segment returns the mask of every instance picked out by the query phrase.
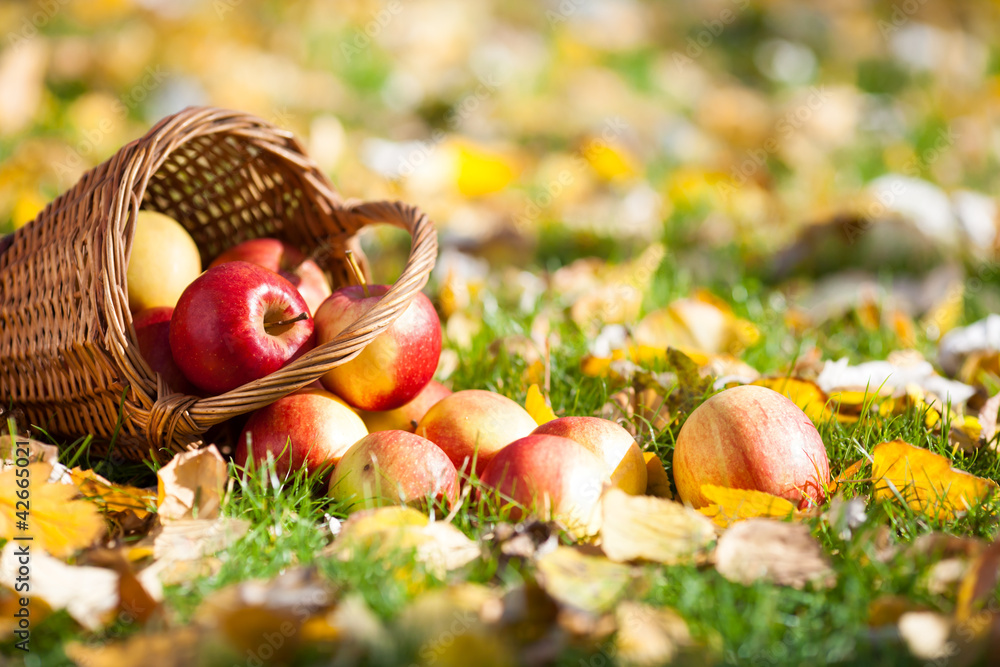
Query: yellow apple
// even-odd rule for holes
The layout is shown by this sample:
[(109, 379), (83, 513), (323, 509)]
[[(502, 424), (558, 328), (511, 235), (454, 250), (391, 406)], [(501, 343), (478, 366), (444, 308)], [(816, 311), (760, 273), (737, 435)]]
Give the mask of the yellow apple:
[(174, 307), (185, 288), (200, 275), (202, 268), (198, 247), (186, 230), (173, 218), (157, 212), (143, 210), (138, 212), (127, 271), (127, 282), (129, 305), (133, 313), (155, 307)]
[(634, 439), (625, 428), (614, 422), (603, 418), (584, 416), (571, 416), (553, 420), (539, 426), (534, 430), (532, 434), (545, 434), (565, 437), (573, 440), (582, 445), (598, 456), (604, 461), (611, 479), (611, 483), (629, 494), (640, 495), (646, 493), (647, 481), (647, 468), (642, 452)]

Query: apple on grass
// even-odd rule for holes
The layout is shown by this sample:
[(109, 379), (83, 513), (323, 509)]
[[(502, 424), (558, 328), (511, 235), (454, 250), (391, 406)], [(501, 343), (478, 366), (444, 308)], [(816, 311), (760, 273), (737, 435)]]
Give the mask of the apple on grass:
[[(419, 291), (397, 320), (364, 348), (355, 358), (332, 369), (321, 378), (322, 384), (358, 410), (383, 411), (399, 408), (414, 399), (431, 380), (438, 364), (442, 341), (440, 321), (431, 301)], [(318, 344), (329, 342), (378, 303), (388, 290), (390, 286), (362, 284), (340, 288), (326, 299), (314, 315)]]
[(136, 313), (154, 307), (165, 306), (174, 307), (186, 287), (201, 274), (201, 260), (197, 245), (182, 225), (168, 215), (148, 210), (139, 210), (136, 215), (135, 228), (130, 247), (130, 255), (126, 273), (127, 293), (131, 312)]
[(451, 390), (439, 382), (432, 380), (418, 393), (416, 397), (406, 404), (393, 410), (372, 412), (359, 410), (359, 414), (370, 432), (393, 430), (401, 430), (413, 433), (422, 418), (431, 407), (444, 398), (452, 394)]
[(673, 474), (680, 498), (697, 509), (711, 503), (701, 494), (701, 486), (705, 484), (760, 491), (785, 498), (803, 508), (823, 502), (830, 477), (828, 455), (822, 439), (813, 424), (803, 411), (784, 395), (764, 387), (745, 385), (725, 390), (711, 397), (690, 414), (678, 436), (673, 456)]
[(314, 314), (320, 305), (333, 292), (320, 266), (294, 246), (274, 238), (258, 238), (242, 242), (230, 248), (215, 258), (208, 267), (211, 268), (231, 261), (242, 260), (261, 266), (277, 273), (296, 286), (309, 308), (309, 312)]
[(459, 481), (456, 468), (442, 450), (429, 440), (402, 430), (387, 430), (369, 434), (358, 441), (346, 452), (337, 464), (330, 482), (328, 495), (354, 510), (373, 506), (406, 504), (421, 505), (428, 499), (444, 500), (451, 506), (458, 500)]
[(561, 436), (572, 439), (600, 457), (606, 465), (612, 485), (636, 496), (646, 493), (647, 479), (647, 466), (641, 450), (635, 440), (628, 431), (615, 422), (603, 418), (584, 416), (571, 416), (555, 419), (540, 425), (532, 433)]
[(335, 465), (353, 444), (368, 434), (362, 421), (350, 407), (335, 395), (323, 389), (304, 388), (286, 396), (252, 413), (239, 437), (233, 460), (240, 466), (246, 466), (248, 459), (252, 459), (257, 469), (261, 468), (269, 455), (275, 459), (275, 472), (281, 478), (303, 467), (312, 472)]
[(314, 339), (313, 323), (303, 298), (290, 282), (268, 269), (244, 261), (232, 261), (207, 270), (189, 285), (179, 299), (171, 320), (169, 336), (171, 352), (185, 376), (196, 386), (208, 394), (223, 393), (270, 374), (313, 347)]
[(495, 500), (501, 508), (509, 507), (512, 520), (521, 520), (527, 513), (545, 520), (551, 517), (561, 522), (574, 533), (580, 535), (592, 534), (599, 525), (600, 517), (598, 506), (604, 487), (611, 483), (605, 462), (594, 453), (574, 440), (556, 435), (534, 434), (516, 440), (499, 451), (486, 468), (480, 480), (482, 485), (481, 493)]
[(441, 400), (428, 410), (417, 426), (415, 433), (430, 440), (439, 446), (449, 457), (458, 470), (464, 473), (481, 475), (494, 456), (511, 442), (528, 435), (537, 427), (537, 423), (525, 409), (514, 401), (502, 395), (484, 390), (469, 389), (456, 392)]
[(132, 320), (140, 353), (153, 371), (160, 374), (171, 389), (184, 394), (194, 395), (198, 393), (197, 388), (186, 378), (174, 359), (169, 344), (169, 327), (174, 307), (162, 306), (144, 310), (136, 314)]

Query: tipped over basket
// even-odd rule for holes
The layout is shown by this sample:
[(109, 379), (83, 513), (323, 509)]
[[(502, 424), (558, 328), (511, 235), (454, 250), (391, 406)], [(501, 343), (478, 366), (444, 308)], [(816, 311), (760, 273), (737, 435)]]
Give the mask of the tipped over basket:
[[(159, 122), (145, 136), (124, 146), (110, 159), (85, 174), (76, 185), (49, 204), (35, 220), (0, 241), (0, 402), (24, 415), (27, 425), (63, 439), (92, 435), (99, 449), (113, 445), (115, 454), (129, 460), (167, 460), (175, 453), (200, 446), (209, 428), (270, 403), (310, 383), (329, 370), (353, 358), (399, 316), (427, 280), (436, 258), (437, 242), (432, 222), (418, 208), (399, 202), (360, 203), (342, 200), (293, 135), (250, 115), (216, 108), (188, 108)], [(253, 237), (272, 236), (294, 245), (318, 262), (335, 287), (350, 283), (345, 249), (357, 249), (356, 233), (368, 224), (389, 223), (411, 233), (411, 251), (402, 274), (378, 304), (327, 344), (320, 345), (278, 371), (226, 393), (204, 398), (174, 392), (140, 355), (128, 302), (126, 276), (136, 217), (139, 208), (163, 212), (184, 225), (199, 247), (203, 265), (231, 246)]]

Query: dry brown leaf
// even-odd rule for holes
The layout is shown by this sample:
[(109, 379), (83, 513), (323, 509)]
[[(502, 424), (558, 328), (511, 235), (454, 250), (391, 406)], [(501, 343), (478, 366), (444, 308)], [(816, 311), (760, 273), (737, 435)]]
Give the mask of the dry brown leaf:
[(136, 573), (131, 562), (126, 557), (123, 549), (114, 549), (96, 548), (87, 551), (83, 556), (83, 565), (103, 567), (118, 573), (118, 593), (120, 614), (119, 619), (130, 623), (137, 622), (144, 625), (160, 610), (160, 603), (163, 598), (162, 584), (154, 577), (148, 569), (141, 574)]
[(994, 440), (998, 431), (998, 413), (1000, 413), (1000, 392), (986, 401), (979, 410), (978, 417), (978, 421), (982, 428), (982, 432), (981, 436), (983, 440), (993, 451), (997, 451), (998, 443)]
[(796, 513), (796, 506), (788, 500), (761, 491), (728, 488), (715, 485), (706, 484), (701, 486), (701, 492), (712, 504), (697, 510), (711, 519), (719, 528), (726, 528), (736, 522), (756, 517), (765, 517), (786, 518)]
[(601, 548), (611, 561), (622, 562), (641, 559), (669, 564), (693, 561), (715, 540), (715, 531), (711, 521), (692, 509), (676, 502), (650, 496), (632, 496), (616, 488), (609, 488), (602, 496), (603, 524), (601, 530)]
[(560, 603), (588, 613), (599, 615), (610, 611), (623, 596), (632, 580), (631, 567), (608, 560), (602, 556), (588, 555), (573, 547), (561, 546), (536, 560), (540, 586), (554, 599)]
[(195, 519), (172, 521), (162, 525), (132, 547), (128, 556), (130, 560), (147, 555), (151, 549), (154, 560), (142, 574), (156, 577), (164, 585), (179, 583), (210, 574), (220, 563), (214, 562), (207, 557), (232, 545), (248, 532), (250, 525), (248, 521), (231, 518), (221, 518), (212, 520), (201, 520)]
[(809, 527), (803, 524), (782, 522), (771, 519), (755, 518), (738, 523), (725, 531), (720, 538), (715, 552), (716, 568), (725, 578), (738, 583), (750, 584), (761, 579), (777, 584), (801, 588), (808, 583), (823, 587), (833, 586), (835, 576), (819, 544), (810, 533)]
[(632, 601), (623, 601), (616, 609), (617, 632), (615, 638), (615, 655), (617, 664), (633, 667), (653, 667), (661, 665), (674, 664), (682, 655), (694, 650), (696, 646), (685, 620), (670, 608), (656, 607)]
[[(0, 538), (31, 537), (33, 548), (43, 549), (60, 558), (68, 557), (77, 550), (93, 543), (105, 530), (104, 522), (94, 504), (77, 499), (79, 491), (75, 486), (48, 482), (53, 469), (49, 463), (34, 463), (24, 467), (10, 468), (0, 474)], [(23, 489), (18, 484), (23, 480), (29, 480)], [(21, 528), (26, 523), (27, 529)]]
[(953, 519), (957, 513), (966, 511), (982, 502), (997, 491), (997, 484), (991, 480), (980, 478), (951, 467), (951, 462), (947, 458), (900, 440), (895, 440), (878, 444), (873, 451), (873, 476), (876, 499), (901, 499), (913, 510), (942, 519)]
[(162, 520), (201, 519), (213, 519), (219, 516), (223, 492), (227, 479), (227, 465), (213, 444), (206, 448), (178, 454), (166, 465), (158, 471), (157, 512)]
[(646, 495), (669, 499), (674, 499), (670, 485), (670, 481), (662, 462), (655, 452), (644, 452), (643, 456), (645, 460), (647, 469), (647, 482)]
[(430, 522), (427, 516), (412, 508), (394, 506), (356, 512), (344, 523), (338, 537), (324, 552), (349, 560), (372, 549), (384, 554), (396, 550), (414, 550), (415, 559), (427, 566), (430, 571), (442, 578), (446, 572), (463, 566), (482, 556), (479, 545), (471, 540), (451, 524), (442, 521)]
[[(39, 549), (30, 548), (31, 587), (23, 595), (41, 600), (53, 610), (65, 609), (70, 616), (86, 629), (96, 631), (112, 620), (119, 605), (119, 575), (105, 568), (82, 566), (71, 566)], [(26, 543), (9, 541), (0, 555), (0, 584), (15, 589), (19, 566), (19, 549)]]
[(85, 499), (92, 502), (105, 512), (120, 512), (131, 510), (140, 519), (146, 517), (156, 505), (157, 495), (155, 491), (124, 485), (114, 484), (91, 470), (85, 470), (75, 467), (70, 472), (73, 484), (77, 486)]

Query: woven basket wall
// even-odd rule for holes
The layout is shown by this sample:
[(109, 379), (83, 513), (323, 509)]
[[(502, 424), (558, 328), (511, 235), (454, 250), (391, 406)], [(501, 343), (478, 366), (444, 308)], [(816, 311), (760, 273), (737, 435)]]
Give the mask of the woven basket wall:
[[(113, 443), (114, 453), (127, 459), (169, 459), (173, 453), (200, 446), (210, 427), (265, 405), (312, 382), (332, 368), (352, 358), (399, 316), (427, 281), (438, 247), (432, 223), (417, 208), (398, 202), (357, 203), (343, 200), (290, 133), (247, 114), (212, 108), (190, 108), (162, 120), (143, 137), (127, 145), (47, 206), (35, 220), (0, 241), (0, 402), (49, 434), (69, 440), (92, 433), (99, 452)], [(319, 346), (277, 372), (222, 395), (203, 398), (174, 393), (140, 356), (127, 300), (126, 277), (136, 213), (141, 208), (167, 213), (185, 226), (200, 248), (204, 267), (222, 251), (246, 239), (272, 235), (294, 245), (319, 263), (335, 287), (350, 283), (344, 250), (356, 247), (356, 233), (368, 224), (389, 223), (406, 229), (413, 237), (409, 258), (402, 274), (378, 305), (329, 343)]]

